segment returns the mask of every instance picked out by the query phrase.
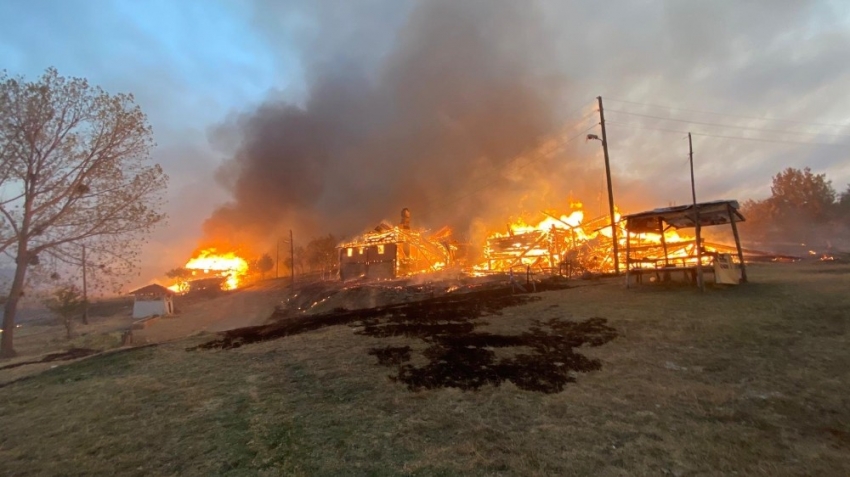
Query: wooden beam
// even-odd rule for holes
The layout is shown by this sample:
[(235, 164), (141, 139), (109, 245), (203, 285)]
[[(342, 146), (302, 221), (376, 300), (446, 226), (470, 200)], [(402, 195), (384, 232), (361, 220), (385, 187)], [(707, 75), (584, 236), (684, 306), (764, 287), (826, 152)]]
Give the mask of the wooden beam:
[(665, 264), (665, 267), (669, 267), (669, 263), (668, 250), (665, 235), (665, 230), (663, 226), (663, 219), (660, 217), (658, 217), (658, 226), (661, 236), (661, 241), (663, 248)]
[(516, 257), (509, 266), (509, 268), (513, 268), (517, 263), (520, 263), (522, 258), (524, 257), (540, 243), (543, 239), (547, 238), (547, 234), (543, 233), (545, 234), (541, 234), (539, 238), (524, 250), (522, 254)]
[(630, 248), (631, 238), (631, 232), (627, 225), (626, 230), (626, 264), (625, 269), (626, 287), (630, 289), (631, 260)]
[(740, 264), (741, 270), (741, 283), (747, 283), (748, 281), (746, 271), (746, 267), (744, 261), (743, 251), (741, 245), (738, 231), (734, 212), (730, 204), (727, 204), (727, 211), (729, 216), (730, 222), (732, 228)]

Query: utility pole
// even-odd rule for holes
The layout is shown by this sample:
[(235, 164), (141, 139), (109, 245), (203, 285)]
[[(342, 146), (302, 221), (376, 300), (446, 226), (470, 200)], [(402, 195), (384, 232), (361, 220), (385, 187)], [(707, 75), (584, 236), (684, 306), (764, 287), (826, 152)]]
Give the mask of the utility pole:
[(602, 96), (597, 96), (599, 111), (602, 136), (602, 143), (604, 155), (606, 179), (607, 182), (609, 209), (612, 231), (614, 264), (615, 274), (619, 274), (619, 249), (617, 229), (615, 215), (612, 183), (610, 167), (607, 138), (603, 107)]
[(293, 234), (290, 228), (290, 246), (291, 268), (291, 292), (294, 297), (295, 291), (294, 287), (295, 283), (295, 270), (294, 251), (294, 247)]
[(694, 216), (696, 240), (697, 269), (697, 283), (700, 290), (704, 292), (704, 285), (702, 265), (701, 261), (702, 257), (701, 231), (700, 218), (695, 191), (692, 138), (690, 131), (688, 134), (689, 148), (689, 153), (690, 173), (692, 193), (692, 200), (694, 211)]
[(83, 307), (82, 320), (83, 324), (88, 324), (88, 308), (87, 285), (86, 260), (86, 249), (84, 244), (82, 244), (82, 267)]

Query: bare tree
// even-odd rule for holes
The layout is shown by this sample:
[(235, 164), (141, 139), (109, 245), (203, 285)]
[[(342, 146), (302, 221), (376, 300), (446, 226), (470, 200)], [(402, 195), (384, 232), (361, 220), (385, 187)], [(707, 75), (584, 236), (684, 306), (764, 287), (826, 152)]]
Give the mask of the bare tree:
[(311, 270), (320, 270), (324, 276), (325, 272), (334, 272), (338, 264), (338, 257), (336, 247), (338, 243), (338, 239), (331, 234), (313, 239), (306, 245), (306, 260)]
[[(291, 270), (294, 268), (296, 273), (303, 274), (305, 267), (305, 251), (304, 247), (300, 246), (295, 246), (293, 250), (295, 256), (293, 257), (287, 257), (283, 262), (286, 267)], [(293, 264), (293, 258), (295, 259)]]
[(85, 304), (84, 300), (79, 289), (74, 284), (68, 284), (62, 286), (54, 291), (49, 298), (44, 301), (45, 306), (54, 313), (66, 330), (66, 338), (71, 340), (73, 329), (73, 323), (74, 317), (81, 314)]
[[(16, 309), (23, 290), (28, 266), (36, 266), (49, 256), (51, 263), (91, 267), (102, 276), (126, 277), (137, 263), (139, 246), (155, 225), (165, 218), (159, 210), (168, 179), (159, 165), (149, 163), (149, 154), (153, 145), (152, 132), (145, 115), (135, 103), (132, 95), (107, 93), (83, 79), (62, 77), (51, 67), (34, 83), (0, 74), (0, 215), (0, 252), (15, 258), (16, 270), (5, 306), (0, 356), (14, 356), (13, 335)], [(81, 247), (84, 243), (87, 254), (85, 262), (81, 261)]]

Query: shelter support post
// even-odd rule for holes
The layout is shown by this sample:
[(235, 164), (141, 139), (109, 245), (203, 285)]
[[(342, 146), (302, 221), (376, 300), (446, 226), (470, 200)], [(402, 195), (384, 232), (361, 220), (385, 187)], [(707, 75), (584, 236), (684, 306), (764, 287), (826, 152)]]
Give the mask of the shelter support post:
[(658, 224), (659, 232), (660, 233), (664, 256), (665, 267), (669, 267), (669, 261), (668, 250), (666, 242), (665, 234), (665, 230), (663, 226), (663, 220), (660, 216), (657, 220)]
[(741, 269), (741, 283), (748, 283), (745, 263), (736, 221), (735, 215), (731, 206), (727, 204), (727, 211), (729, 216), (730, 222), (734, 237)]
[(631, 262), (630, 248), (631, 238), (631, 233), (628, 227), (628, 223), (627, 222), (626, 231), (626, 260), (625, 271), (626, 287), (630, 288)]

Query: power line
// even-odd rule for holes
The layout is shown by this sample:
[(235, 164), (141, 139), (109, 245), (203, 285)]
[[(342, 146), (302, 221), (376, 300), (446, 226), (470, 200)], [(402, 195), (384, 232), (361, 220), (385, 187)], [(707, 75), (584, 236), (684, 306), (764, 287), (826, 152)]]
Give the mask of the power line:
[(785, 119), (742, 115), (730, 113), (722, 113), (709, 111), (681, 108), (637, 102), (633, 101), (605, 98), (609, 101), (643, 106), (669, 110), (695, 113), (702, 114), (708, 114), (763, 121), (771, 121), (792, 123), (806, 125), (810, 125), (845, 128), (850, 128), (850, 124), (824, 123)]
[[(574, 115), (574, 114), (595, 103), (595, 101), (590, 101), (582, 104), (578, 107), (574, 109), (566, 115), (566, 119)], [(576, 123), (581, 121), (597, 111), (593, 108), (589, 113), (584, 115), (581, 119), (575, 121)]]
[[(586, 121), (586, 119), (595, 114), (596, 110), (592, 110), (577, 120), (569, 123), (564, 126), (558, 131), (548, 137), (558, 136), (563, 134), (568, 130), (576, 127)], [(492, 175), (504, 170), (516, 163), (515, 162), (526, 155), (520, 154), (497, 168), (488, 175)], [(436, 202), (436, 199), (428, 200), (421, 204), (423, 206), (419, 215), (426, 216), (435, 208), (429, 205)], [(472, 193), (462, 196), (461, 199), (473, 195), (478, 192), (493, 185), (503, 179), (500, 177), (494, 181), (488, 183), (479, 188), (475, 189)], [(595, 123), (576, 136), (564, 141), (559, 145), (562, 146), (570, 142), (598, 125), (598, 123)], [(573, 113), (582, 109), (592, 103), (586, 102), (581, 106), (573, 110)], [(540, 159), (540, 157), (520, 167), (518, 170), (524, 168)], [(456, 203), (459, 199), (448, 202), (446, 205)], [(477, 182), (479, 183), (486, 179), (486, 176), (481, 178)], [(438, 205), (444, 205), (441, 201)], [(539, 149), (542, 144), (537, 146)], [(546, 156), (542, 154), (541, 158)]]
[(758, 138), (753, 138), (738, 136), (732, 136), (720, 135), (696, 132), (693, 132), (694, 135), (719, 138), (751, 141), (771, 143), (805, 145), (827, 146), (850, 147), (850, 144), (846, 143), (823, 143), (799, 141), (778, 140), (774, 140)]
[[(500, 175), (499, 177), (468, 193), (454, 198), (448, 201), (438, 203), (426, 209), (420, 215), (425, 216), (430, 213), (435, 211), (439, 208), (454, 204), (498, 183), (505, 179)], [(516, 168), (517, 172), (545, 158), (551, 157), (551, 154), (542, 153), (536, 158), (532, 159)], [(589, 131), (598, 125), (594, 124), (580, 133), (562, 142), (559, 146), (563, 146), (584, 135)], [(508, 165), (517, 163), (515, 159), (504, 166), (501, 170), (505, 170)]]
[[(824, 146), (844, 147), (850, 147), (849, 143), (825, 143), (801, 141), (793, 141), (735, 136), (722, 135), (690, 131), (693, 135), (718, 138), (743, 140), (769, 143), (803, 145)], [(644, 126), (616, 121), (607, 121), (607, 124), (611, 124), (621, 126), (644, 130), (654, 130), (674, 133), (687, 135), (689, 131), (677, 130)]]
[(608, 120), (605, 124), (612, 125), (616, 125), (633, 128), (633, 129), (650, 130), (667, 132), (687, 135), (688, 132), (686, 131), (677, 130), (664, 128), (652, 127), (617, 121), (612, 121)]
[(850, 134), (830, 133), (807, 132), (769, 129), (735, 125), (687, 120), (643, 114), (626, 111), (609, 109), (608, 111), (628, 115), (655, 119), (667, 121), (671, 121), (708, 126), (717, 127), (764, 132), (784, 134), (791, 134), (811, 136), (813, 135), (822, 136), (850, 137)]
[[(504, 177), (500, 176), (498, 178), (464, 195), (447, 202), (436, 205), (436, 206), (426, 210), (425, 214), (432, 211), (437, 207), (451, 205), (476, 194), (481, 191), (494, 185), (504, 180)], [(537, 162), (543, 158), (550, 157), (546, 154), (542, 154), (537, 158), (529, 161), (521, 166), (517, 167), (517, 171), (523, 169)], [(561, 144), (564, 145), (582, 136), (587, 132), (597, 126), (595, 123), (594, 125), (586, 129), (577, 135), (570, 138)]]
[[(506, 170), (511, 166), (515, 164), (521, 158), (526, 155), (520, 154), (501, 165), (487, 175), (476, 180), (476, 184), (468, 184), (472, 186), (478, 185), (494, 174)], [(564, 126), (557, 132), (547, 137), (559, 136), (563, 134), (568, 130), (580, 125), (593, 114), (594, 116), (596, 111), (590, 111), (581, 118)], [(418, 213), (421, 216), (426, 215), (431, 212), (429, 204), (435, 203), (438, 199), (430, 199), (421, 204), (423, 212)], [(475, 190), (475, 193), (488, 187), (502, 179), (500, 178), (495, 181), (486, 184), (480, 188)], [(595, 123), (586, 129), (576, 137), (580, 136), (599, 124)], [(576, 138), (571, 138), (560, 144), (563, 146)], [(518, 169), (521, 169), (537, 160), (533, 160)], [(587, 102), (582, 108), (588, 104)]]

